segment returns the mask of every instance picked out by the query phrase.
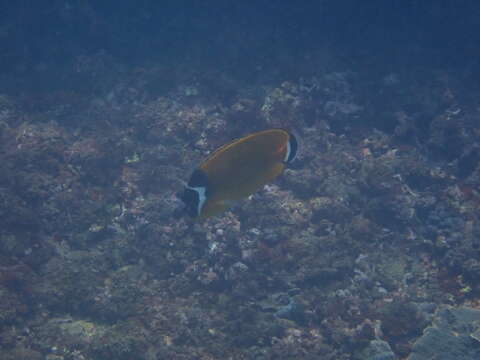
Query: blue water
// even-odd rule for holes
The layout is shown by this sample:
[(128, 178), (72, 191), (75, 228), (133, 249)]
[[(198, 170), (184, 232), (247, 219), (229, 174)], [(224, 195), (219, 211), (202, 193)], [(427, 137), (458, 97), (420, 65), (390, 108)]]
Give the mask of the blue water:
[[(479, 359), (480, 252), (479, 50), (480, 6), (477, 1), (265, 1), (21, 1), (0, 1), (0, 339), (0, 359), (102, 359), (410, 359)], [(183, 189), (191, 174), (211, 152), (231, 140), (256, 131), (279, 127), (289, 129), (299, 140), (299, 157), (274, 181), (219, 215), (199, 222), (187, 216), (176, 194)]]

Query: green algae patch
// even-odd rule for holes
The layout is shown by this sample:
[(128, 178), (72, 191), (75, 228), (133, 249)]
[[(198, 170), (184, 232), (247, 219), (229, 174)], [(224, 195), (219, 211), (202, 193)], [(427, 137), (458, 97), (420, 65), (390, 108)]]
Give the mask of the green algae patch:
[(379, 265), (379, 272), (382, 283), (385, 287), (390, 290), (398, 288), (402, 282), (405, 276), (406, 272), (407, 265), (405, 261), (401, 256), (396, 258), (388, 258), (389, 261)]
[(87, 341), (92, 338), (96, 336), (100, 336), (104, 333), (104, 329), (95, 324), (94, 323), (82, 320), (78, 320), (76, 321), (60, 324), (60, 328), (62, 332), (64, 332), (67, 336), (76, 337), (81, 341)]

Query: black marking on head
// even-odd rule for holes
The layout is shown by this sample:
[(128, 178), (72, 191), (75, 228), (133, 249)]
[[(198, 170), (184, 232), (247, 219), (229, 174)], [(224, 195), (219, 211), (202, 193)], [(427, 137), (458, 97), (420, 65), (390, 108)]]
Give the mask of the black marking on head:
[(298, 142), (295, 136), (291, 133), (289, 133), (289, 151), (288, 156), (285, 162), (287, 163), (291, 163), (295, 158), (297, 154), (298, 148)]
[(192, 188), (199, 187), (203, 187), (207, 189), (209, 185), (209, 181), (207, 176), (204, 171), (200, 169), (196, 169), (192, 174), (189, 181), (187, 185)]
[(197, 191), (187, 188), (185, 188), (183, 192), (179, 195), (179, 198), (184, 202), (185, 206), (185, 210), (187, 214), (191, 217), (197, 217), (198, 215), (199, 194)]
[(199, 216), (204, 203), (208, 197), (210, 189), (208, 178), (206, 174), (200, 169), (196, 169), (192, 174), (188, 183), (183, 192), (178, 197), (185, 203), (186, 207), (186, 211), (189, 216), (194, 217)]

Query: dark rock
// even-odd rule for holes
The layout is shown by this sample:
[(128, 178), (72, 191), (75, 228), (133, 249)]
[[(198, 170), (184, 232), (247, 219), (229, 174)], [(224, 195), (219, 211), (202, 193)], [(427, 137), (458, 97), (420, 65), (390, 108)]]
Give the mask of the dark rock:
[(440, 360), (471, 360), (480, 358), (480, 348), (477, 336), (480, 325), (480, 310), (464, 307), (456, 308), (448, 306), (441, 306), (436, 313), (432, 325), (425, 329), (423, 336), (418, 339), (414, 344), (412, 349), (412, 353), (407, 360), (428, 360), (434, 358)]

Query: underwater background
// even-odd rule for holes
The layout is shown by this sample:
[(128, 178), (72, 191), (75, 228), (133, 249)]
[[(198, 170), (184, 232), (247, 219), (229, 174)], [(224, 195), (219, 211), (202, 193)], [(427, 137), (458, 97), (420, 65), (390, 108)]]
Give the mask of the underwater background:
[[(0, 360), (318, 359), (333, 360), (480, 360), (480, 5), (479, 1), (359, 0), (276, 1), (188, 0), (93, 1), (89, 0), (0, 1)], [(273, 183), (216, 217), (197, 222), (182, 214), (182, 205), (176, 196), (194, 169), (209, 153), (230, 140), (260, 130), (280, 127), (293, 131), (299, 140), (299, 157)]]

